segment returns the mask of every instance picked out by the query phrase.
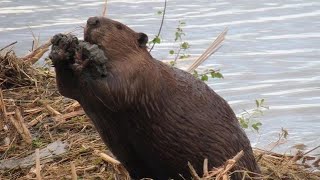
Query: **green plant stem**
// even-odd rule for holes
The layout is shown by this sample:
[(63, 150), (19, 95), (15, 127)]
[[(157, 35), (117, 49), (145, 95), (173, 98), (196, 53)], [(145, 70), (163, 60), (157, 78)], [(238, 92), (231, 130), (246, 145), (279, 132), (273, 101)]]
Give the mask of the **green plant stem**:
[[(160, 26), (158, 33), (156, 37), (159, 37), (161, 33), (164, 21), (165, 15), (167, 4), (167, 0), (165, 0), (164, 7), (163, 11), (162, 18)], [(150, 53), (152, 51), (155, 45), (155, 42), (153, 42), (152, 46), (149, 51)]]
[(181, 42), (179, 48), (179, 49), (177, 53), (176, 54), (174, 61), (174, 65), (178, 59), (179, 56), (182, 48), (181, 47)]

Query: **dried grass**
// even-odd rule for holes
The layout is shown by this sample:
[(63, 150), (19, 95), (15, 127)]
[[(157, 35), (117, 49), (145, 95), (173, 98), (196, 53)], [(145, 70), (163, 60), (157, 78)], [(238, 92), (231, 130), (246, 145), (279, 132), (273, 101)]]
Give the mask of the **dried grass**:
[[(52, 142), (60, 140), (69, 144), (67, 153), (57, 157), (52, 161), (48, 163), (41, 162), (41, 166), (37, 162), (37, 167), (27, 168), (0, 170), (0, 179), (76, 179), (76, 177), (84, 179), (128, 179), (128, 175), (124, 169), (118, 161), (112, 158), (112, 154), (107, 151), (107, 147), (103, 143), (94, 127), (85, 115), (82, 109), (78, 103), (72, 100), (62, 97), (57, 90), (53, 73), (44, 68), (35, 68), (29, 63), (17, 58), (13, 52), (2, 52), (0, 58), (0, 110), (1, 114), (0, 129), (0, 161), (15, 158), (21, 158), (33, 153), (36, 149), (40, 149)], [(262, 170), (264, 179), (320, 179), (320, 173), (311, 171), (302, 160), (293, 156), (282, 155), (261, 150), (256, 149), (255, 154)], [(204, 164), (204, 176), (196, 175), (200, 179), (227, 179), (232, 172), (229, 171), (236, 162), (238, 158), (229, 160), (219, 168), (211, 169)], [(22, 134), (25, 129), (17, 126), (16, 128), (10, 120), (10, 117), (19, 117), (26, 127), (33, 138), (31, 145), (25, 141)], [(17, 131), (17, 127), (21, 133)]]

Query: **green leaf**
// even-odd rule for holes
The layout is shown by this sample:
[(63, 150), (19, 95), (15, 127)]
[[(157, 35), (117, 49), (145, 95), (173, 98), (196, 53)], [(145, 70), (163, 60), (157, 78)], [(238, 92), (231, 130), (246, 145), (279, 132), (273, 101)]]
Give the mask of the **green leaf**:
[(255, 100), (256, 104), (256, 107), (260, 107), (260, 102), (257, 100)]
[(205, 73), (204, 75), (201, 75), (201, 80), (204, 81), (208, 81), (208, 77)]
[(197, 71), (195, 69), (193, 73), (194, 77), (198, 78), (198, 76), (199, 76)]
[(156, 44), (160, 44), (161, 40), (158, 36), (154, 38), (152, 42)]
[(253, 124), (252, 123), (252, 128), (257, 131), (259, 131), (259, 129), (262, 124), (263, 123), (258, 122)]
[(248, 128), (248, 124), (244, 123), (241, 124), (242, 128), (248, 129), (246, 128)]
[(170, 50), (169, 53), (171, 55), (173, 55), (175, 53), (174, 50)]
[(248, 127), (248, 123), (243, 120), (245, 119), (240, 118), (240, 123), (241, 127), (247, 129)]
[(180, 56), (179, 59), (182, 59), (190, 57), (190, 55), (184, 54)]
[(259, 127), (254, 124), (253, 123), (252, 128), (257, 131), (259, 130)]
[(181, 38), (181, 34), (177, 31), (175, 34), (175, 41), (176, 41)]
[(248, 122), (249, 124), (248, 120), (244, 119), (246, 118), (242, 116), (237, 118), (239, 119), (238, 120), (242, 128), (247, 129), (248, 127)]
[(259, 131), (259, 127), (263, 124), (259, 123), (256, 123), (251, 125), (254, 130)]
[(159, 15), (162, 15), (163, 12), (160, 10), (156, 13)]
[(214, 78), (215, 78), (215, 72), (214, 71), (210, 73), (211, 77)]
[(260, 122), (255, 123), (259, 126), (261, 126), (263, 124)]
[(211, 74), (210, 72), (212, 78), (223, 78), (223, 75), (219, 72), (217, 72), (213, 70), (211, 70)]
[(185, 50), (189, 48), (190, 47), (189, 43), (185, 42), (184, 41), (181, 45), (181, 48)]
[(224, 78), (222, 74), (220, 72), (216, 72), (216, 73), (215, 77), (218, 78)]
[(283, 128), (281, 129), (282, 131), (283, 137), (286, 139), (289, 134), (287, 130)]
[(170, 61), (170, 65), (173, 66), (175, 66), (176, 62), (175, 64), (175, 61)]

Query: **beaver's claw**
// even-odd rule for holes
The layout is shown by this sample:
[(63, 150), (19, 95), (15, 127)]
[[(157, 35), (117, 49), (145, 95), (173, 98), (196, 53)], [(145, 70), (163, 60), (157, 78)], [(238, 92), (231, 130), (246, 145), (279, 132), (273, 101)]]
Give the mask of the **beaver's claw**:
[(58, 34), (54, 36), (51, 41), (52, 45), (52, 49), (49, 55), (50, 60), (51, 59), (54, 66), (58, 63), (63, 61), (65, 62), (72, 63), (70, 64), (74, 63), (74, 57), (76, 50), (79, 45), (79, 42), (76, 36), (70, 35)]

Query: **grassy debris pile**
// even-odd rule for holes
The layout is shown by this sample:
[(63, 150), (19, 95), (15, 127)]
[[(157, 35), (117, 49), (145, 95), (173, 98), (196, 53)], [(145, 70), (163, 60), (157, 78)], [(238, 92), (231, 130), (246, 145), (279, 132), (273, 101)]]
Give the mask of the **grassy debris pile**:
[[(108, 155), (107, 147), (102, 142), (94, 127), (85, 115), (83, 110), (77, 102), (63, 97), (58, 93), (55, 82), (54, 73), (49, 70), (49, 68), (35, 67), (31, 64), (16, 57), (12, 51), (0, 52), (0, 154), (0, 179), (86, 179), (127, 179), (128, 177), (125, 171), (119, 162)], [(312, 172), (312, 168), (306, 168), (303, 161), (304, 157), (296, 158), (296, 156), (287, 156), (259, 150), (255, 150), (256, 157), (260, 165), (263, 172), (263, 179), (320, 179), (320, 172)], [(229, 171), (236, 160), (231, 159), (219, 168), (206, 170), (204, 175), (195, 174), (195, 179), (228, 179)], [(62, 147), (62, 151), (56, 151), (56, 144)], [(314, 167), (318, 161), (313, 157)]]
[(308, 179), (313, 180), (320, 179), (320, 173), (319, 169), (320, 157), (317, 158), (313, 156), (309, 156), (305, 155), (301, 152), (300, 152), (293, 156), (291, 155), (284, 155), (271, 152), (259, 149), (254, 149), (254, 153), (259, 164), (263, 175), (264, 179), (274, 179), (278, 180), (289, 179), (299, 180), (304, 179)]
[(15, 60), (17, 59), (13, 51), (9, 51), (7, 52), (3, 52), (0, 57), (0, 84), (2, 89), (16, 88), (17, 87), (32, 86), (36, 84), (36, 75), (38, 78), (41, 73), (37, 72), (37, 70), (28, 64), (23, 61), (19, 61)]

